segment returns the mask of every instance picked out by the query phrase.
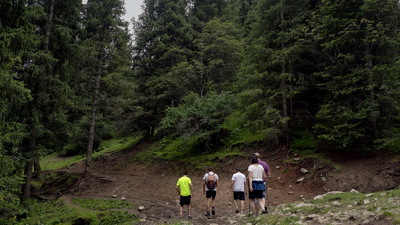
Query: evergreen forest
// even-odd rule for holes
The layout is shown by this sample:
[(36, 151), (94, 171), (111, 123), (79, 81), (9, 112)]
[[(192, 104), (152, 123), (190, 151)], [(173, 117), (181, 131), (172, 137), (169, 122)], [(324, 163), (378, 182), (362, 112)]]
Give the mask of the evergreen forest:
[(142, 13), (131, 21), (124, 21), (125, 8), (123, 0), (89, 0), (84, 4), (79, 0), (0, 0), (0, 218), (4, 221), (16, 217), (24, 201), (31, 197), (30, 188), (33, 174), (41, 172), (39, 161), (42, 157), (54, 153), (65, 156), (86, 155), (86, 170), (90, 172), (93, 156), (102, 141), (140, 135), (143, 141), (160, 141), (165, 151), (180, 152), (176, 157), (181, 157), (226, 151), (257, 143), (302, 151), (329, 151), (339, 154), (351, 152), (400, 153), (400, 2), (394, 0), (143, 0)]

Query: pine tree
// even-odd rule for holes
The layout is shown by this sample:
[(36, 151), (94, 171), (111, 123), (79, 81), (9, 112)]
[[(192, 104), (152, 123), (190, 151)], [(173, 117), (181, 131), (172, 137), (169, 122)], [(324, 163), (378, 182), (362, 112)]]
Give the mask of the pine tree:
[(312, 25), (315, 47), (319, 54), (323, 56), (320, 71), (317, 75), (321, 90), (325, 91), (324, 100), (317, 115), (319, 121), (315, 127), (318, 131), (321, 139), (335, 144), (341, 148), (372, 148), (374, 141), (391, 133), (386, 132), (397, 126), (398, 122), (395, 118), (399, 108), (395, 101), (398, 97), (398, 68), (398, 35), (399, 5), (398, 1), (369, 1), (354, 0), (350, 1), (322, 1), (312, 21)]
[(177, 77), (172, 72), (181, 70), (182, 65), (189, 63), (193, 56), (193, 41), (195, 37), (191, 26), (188, 22), (188, 18), (186, 10), (187, 6), (186, 0), (161, 0), (159, 1), (149, 0), (144, 1), (144, 12), (139, 17), (139, 21), (136, 22), (135, 26), (134, 67), (136, 76), (139, 82), (140, 104), (143, 108), (142, 114), (138, 116), (136, 121), (139, 125), (141, 129), (146, 130), (148, 135), (153, 135), (156, 126), (163, 116), (167, 106), (180, 101), (186, 91), (181, 89), (175, 89), (182, 86), (177, 79), (170, 79), (172, 76)]
[(105, 1), (99, 0), (90, 0), (87, 2), (84, 20), (86, 35), (82, 44), (87, 55), (86, 62), (90, 62), (85, 69), (86, 74), (89, 79), (86, 83), (86, 91), (91, 102), (89, 117), (89, 123), (88, 142), (86, 156), (86, 164), (85, 171), (90, 172), (92, 160), (92, 155), (95, 145), (96, 128), (103, 111), (100, 104), (108, 98), (110, 94), (106, 92), (107, 88), (101, 88), (110, 84), (105, 83), (112, 75), (123, 73), (130, 67), (129, 63), (129, 52), (127, 52), (129, 41), (127, 23), (123, 21), (121, 17), (124, 13), (123, 1), (119, 0), (109, 0)]

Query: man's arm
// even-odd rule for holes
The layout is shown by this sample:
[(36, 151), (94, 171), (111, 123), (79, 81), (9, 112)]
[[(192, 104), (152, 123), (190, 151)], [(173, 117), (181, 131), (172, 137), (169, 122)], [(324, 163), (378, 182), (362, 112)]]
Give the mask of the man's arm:
[(193, 186), (191, 182), (190, 184), (189, 188), (190, 186), (191, 195), (194, 196), (194, 192), (193, 189), (194, 191)]
[(176, 189), (179, 195), (180, 195), (180, 188), (177, 184), (176, 186)]
[(249, 171), (248, 175), (249, 185), (248, 183), (249, 187), (249, 191), (252, 192), (253, 190), (252, 186), (252, 182), (253, 178), (252, 180), (253, 172), (251, 171)]
[(235, 182), (233, 179), (229, 187), (228, 192), (228, 194), (231, 190)]

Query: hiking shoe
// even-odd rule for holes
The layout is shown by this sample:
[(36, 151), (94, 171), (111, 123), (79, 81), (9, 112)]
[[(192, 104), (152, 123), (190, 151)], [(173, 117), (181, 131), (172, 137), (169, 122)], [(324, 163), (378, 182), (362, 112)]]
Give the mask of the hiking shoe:
[(235, 213), (239, 213), (239, 209), (237, 208), (236, 207)]
[(267, 214), (268, 213), (265, 209), (264, 211), (263, 209), (262, 214)]
[(189, 214), (188, 219), (193, 219), (191, 215), (190, 216)]
[(206, 217), (210, 217), (210, 212), (208, 210), (207, 213), (205, 215)]
[(215, 215), (215, 207), (212, 207), (212, 215)]

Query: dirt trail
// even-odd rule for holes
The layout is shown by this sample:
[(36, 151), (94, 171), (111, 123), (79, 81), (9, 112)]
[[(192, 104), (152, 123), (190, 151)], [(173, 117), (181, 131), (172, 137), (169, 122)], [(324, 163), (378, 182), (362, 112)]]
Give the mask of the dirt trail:
[[(142, 224), (152, 224), (171, 223), (179, 220), (179, 197), (175, 189), (176, 182), (179, 178), (182, 171), (171, 171), (170, 166), (160, 164), (152, 166), (134, 165), (128, 161), (141, 149), (132, 149), (121, 154), (110, 156), (94, 163), (92, 176), (82, 179), (76, 187), (67, 193), (63, 193), (66, 199), (81, 197), (102, 198), (123, 197), (135, 206), (130, 211), (144, 219)], [(269, 208), (279, 204), (288, 203), (305, 199), (310, 199), (329, 190), (341, 190), (353, 187), (363, 187), (364, 178), (354, 181), (346, 178), (356, 171), (348, 169), (352, 167), (351, 163), (347, 162), (342, 166), (342, 171), (337, 171), (330, 166), (323, 163), (307, 160), (302, 160), (296, 165), (285, 163), (287, 152), (281, 152), (277, 155), (272, 153), (262, 152), (271, 169), (272, 177), (268, 185)], [(192, 198), (192, 214), (193, 218), (189, 223), (196, 224), (243, 224), (246, 216), (234, 213), (235, 209), (232, 194), (227, 192), (235, 166), (246, 169), (249, 163), (247, 157), (238, 160), (223, 171), (215, 171), (220, 178), (220, 193), (216, 198), (216, 209), (217, 215), (209, 220), (205, 216), (205, 196), (202, 190), (202, 179), (205, 171), (195, 171), (189, 174), (194, 186), (194, 194)], [(84, 164), (80, 163), (70, 167), (65, 171), (82, 173)], [(360, 177), (369, 177), (369, 172), (382, 171), (376, 168), (372, 170), (360, 170), (358, 173)], [(299, 171), (302, 167), (309, 169), (309, 173), (303, 174)], [(356, 169), (360, 169), (363, 163), (359, 161)], [(144, 206), (145, 210), (139, 211), (137, 206)], [(248, 199), (246, 199), (246, 214), (248, 211)], [(306, 178), (301, 182), (296, 181), (302, 177)], [(397, 171), (399, 171), (400, 165), (397, 165)], [(386, 165), (383, 161), (381, 165)]]

